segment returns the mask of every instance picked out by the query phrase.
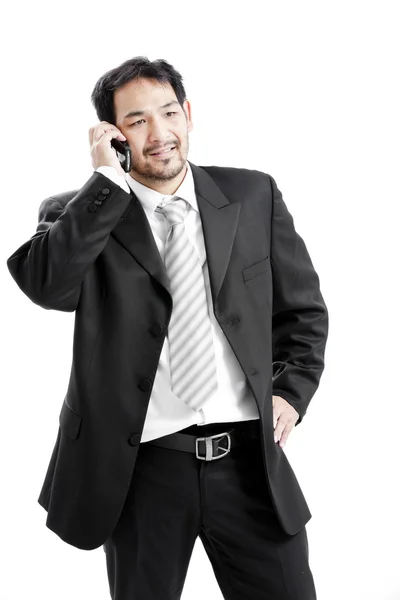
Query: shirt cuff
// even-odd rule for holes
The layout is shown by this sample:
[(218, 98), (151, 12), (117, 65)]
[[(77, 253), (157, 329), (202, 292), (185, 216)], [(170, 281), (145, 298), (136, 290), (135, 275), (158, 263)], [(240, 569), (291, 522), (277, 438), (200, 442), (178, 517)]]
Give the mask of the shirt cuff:
[(107, 177), (115, 183), (119, 185), (130, 195), (130, 189), (128, 184), (126, 180), (123, 176), (119, 175), (116, 169), (111, 166), (105, 165), (97, 168), (95, 172), (99, 172)]

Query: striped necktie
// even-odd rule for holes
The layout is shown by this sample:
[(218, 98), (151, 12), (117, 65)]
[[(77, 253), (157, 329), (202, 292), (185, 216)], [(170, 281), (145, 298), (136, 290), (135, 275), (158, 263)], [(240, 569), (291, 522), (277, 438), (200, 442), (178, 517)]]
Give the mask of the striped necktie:
[(187, 202), (175, 195), (167, 204), (159, 203), (158, 208), (167, 218), (169, 226), (165, 250), (165, 266), (169, 278), (173, 303), (173, 308), (168, 330), (171, 379), (171, 386), (174, 393), (192, 409), (199, 410), (204, 401), (214, 393), (218, 388), (215, 356), (202, 267), (195, 249), (188, 236), (184, 224)]

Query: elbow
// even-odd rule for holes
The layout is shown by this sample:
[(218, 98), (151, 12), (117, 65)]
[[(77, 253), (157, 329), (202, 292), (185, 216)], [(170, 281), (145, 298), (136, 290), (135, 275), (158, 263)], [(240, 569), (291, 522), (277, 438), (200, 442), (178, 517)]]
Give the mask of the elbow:
[(18, 286), (25, 295), (35, 304), (47, 310), (56, 310), (66, 312), (74, 312), (79, 304), (81, 289), (81, 283), (70, 289), (63, 289), (59, 285), (58, 289), (50, 288), (47, 286), (39, 286), (33, 279), (20, 261), (8, 259), (7, 266), (11, 275)]
[[(7, 266), (11, 275), (23, 293), (35, 304), (47, 310), (55, 310), (67, 312), (72, 312), (76, 310), (80, 299), (81, 287), (80, 283), (69, 287), (65, 287), (65, 281), (53, 281), (52, 285), (44, 283), (43, 269), (33, 269), (32, 262), (27, 260), (26, 253), (20, 252), (9, 257), (7, 261)], [(35, 276), (32, 275), (35, 270)]]

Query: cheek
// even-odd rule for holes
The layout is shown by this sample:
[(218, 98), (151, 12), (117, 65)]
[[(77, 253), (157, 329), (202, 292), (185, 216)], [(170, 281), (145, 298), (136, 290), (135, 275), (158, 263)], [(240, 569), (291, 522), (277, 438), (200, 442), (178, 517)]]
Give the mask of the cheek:
[(178, 140), (178, 144), (179, 148), (187, 146), (186, 145), (188, 140), (187, 139), (186, 134), (182, 134), (177, 138)]
[(137, 141), (130, 143), (128, 138), (127, 140), (130, 146), (132, 154), (133, 157), (138, 158), (143, 158), (148, 156), (144, 154), (144, 146), (138, 146)]
[(134, 156), (143, 156), (145, 145), (145, 140), (142, 140), (138, 134), (133, 134), (131, 129), (127, 128), (126, 132), (123, 132)]

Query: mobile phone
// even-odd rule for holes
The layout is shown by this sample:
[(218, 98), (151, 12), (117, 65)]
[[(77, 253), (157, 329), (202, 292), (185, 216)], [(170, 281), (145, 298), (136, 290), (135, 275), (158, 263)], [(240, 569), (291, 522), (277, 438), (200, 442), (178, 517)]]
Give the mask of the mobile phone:
[(131, 169), (131, 150), (128, 142), (124, 141), (117, 140), (116, 138), (111, 138), (111, 146), (116, 150), (117, 156), (122, 168), (125, 172), (129, 172)]

